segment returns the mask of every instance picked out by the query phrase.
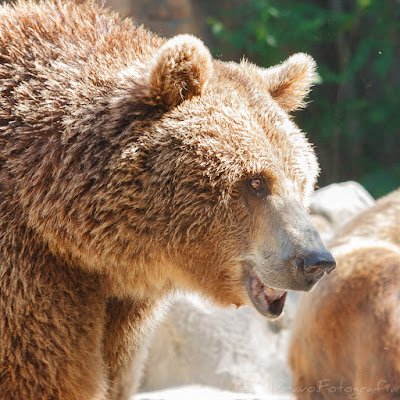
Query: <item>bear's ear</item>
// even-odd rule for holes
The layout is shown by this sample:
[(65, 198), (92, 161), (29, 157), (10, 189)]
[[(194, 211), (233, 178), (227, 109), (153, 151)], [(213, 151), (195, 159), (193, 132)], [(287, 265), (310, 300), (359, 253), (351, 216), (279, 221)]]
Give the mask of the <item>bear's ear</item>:
[(153, 101), (167, 109), (174, 107), (184, 100), (201, 94), (212, 73), (213, 67), (211, 54), (202, 41), (190, 35), (178, 35), (166, 42), (155, 54), (154, 61), (150, 74), (150, 95)]
[(279, 104), (282, 108), (288, 111), (292, 111), (305, 106), (304, 99), (310, 90), (316, 77), (316, 63), (312, 57), (303, 53), (297, 53), (290, 57), (280, 65), (266, 69), (263, 74), (263, 78), (271, 95)]

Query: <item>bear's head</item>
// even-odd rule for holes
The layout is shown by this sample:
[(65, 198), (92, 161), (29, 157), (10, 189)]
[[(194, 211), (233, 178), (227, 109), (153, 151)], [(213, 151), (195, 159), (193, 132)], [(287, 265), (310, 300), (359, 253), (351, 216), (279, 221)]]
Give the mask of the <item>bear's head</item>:
[[(126, 217), (135, 233), (133, 254), (140, 254), (144, 244), (146, 257), (159, 259), (155, 281), (161, 277), (175, 287), (197, 291), (223, 304), (245, 304), (251, 302), (265, 315), (276, 316), (282, 312), (287, 289), (309, 291), (324, 273), (334, 268), (334, 260), (322, 243), (310, 220), (306, 210), (318, 173), (318, 165), (313, 149), (287, 112), (300, 108), (315, 76), (315, 63), (309, 55), (296, 54), (280, 65), (267, 69), (259, 68), (245, 61), (239, 64), (214, 61), (200, 40), (188, 35), (182, 35), (169, 40), (158, 49), (151, 61), (125, 71), (122, 78), (126, 90), (136, 88), (141, 96), (135, 95), (135, 108), (158, 110), (156, 117), (152, 116), (138, 128), (132, 123), (133, 135), (127, 142), (114, 165), (115, 185), (120, 182), (122, 174), (128, 174), (130, 187), (125, 187)], [(129, 102), (129, 94), (125, 93), (119, 101)]]
[[(215, 61), (201, 41), (189, 35), (181, 35), (156, 45), (153, 53), (132, 61), (133, 65), (117, 74), (116, 83), (104, 98), (97, 98), (93, 107), (95, 112), (79, 110), (63, 121), (67, 131), (63, 143), (64, 171), (57, 174), (63, 181), (56, 186), (65, 188), (63, 193), (46, 197), (61, 199), (57, 211), (53, 213), (47, 211), (45, 233), (50, 244), (71, 259), (110, 277), (122, 293), (144, 297), (160, 295), (172, 290), (196, 291), (223, 305), (253, 304), (264, 315), (274, 317), (282, 313), (287, 289), (309, 291), (326, 272), (334, 269), (334, 260), (324, 246), (307, 213), (307, 207), (318, 173), (318, 164), (312, 147), (288, 114), (301, 107), (315, 76), (315, 63), (309, 55), (296, 54), (278, 66), (263, 69), (244, 61), (239, 64)], [(78, 157), (83, 166), (76, 166)]]

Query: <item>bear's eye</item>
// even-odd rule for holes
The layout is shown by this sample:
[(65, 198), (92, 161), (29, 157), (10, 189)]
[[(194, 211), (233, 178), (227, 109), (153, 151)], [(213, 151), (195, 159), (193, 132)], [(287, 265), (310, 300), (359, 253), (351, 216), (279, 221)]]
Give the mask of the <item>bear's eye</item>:
[(258, 197), (263, 196), (267, 196), (265, 195), (269, 194), (269, 190), (266, 188), (265, 181), (262, 176), (253, 176), (248, 179), (248, 184), (252, 193)]
[(257, 191), (263, 188), (262, 180), (259, 178), (253, 178), (251, 179), (250, 180), (250, 185), (252, 188), (253, 189)]

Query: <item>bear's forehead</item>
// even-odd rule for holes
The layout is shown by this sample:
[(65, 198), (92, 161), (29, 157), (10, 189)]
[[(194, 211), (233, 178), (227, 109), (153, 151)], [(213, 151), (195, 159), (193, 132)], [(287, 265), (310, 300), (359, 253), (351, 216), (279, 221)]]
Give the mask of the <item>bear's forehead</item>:
[(261, 89), (255, 89), (245, 97), (234, 88), (223, 89), (220, 85), (215, 85), (217, 90), (212, 87), (202, 95), (184, 103), (168, 114), (166, 121), (167, 129), (181, 141), (187, 145), (201, 148), (205, 152), (210, 151), (220, 153), (227, 152), (234, 155), (237, 160), (241, 158), (247, 162), (256, 158), (261, 162), (276, 157), (288, 157), (295, 154), (298, 146), (303, 147), (304, 136), (290, 118), (270, 97), (267, 93), (263, 94)]
[(244, 62), (240, 64), (233, 62), (223, 62), (215, 60), (213, 64), (213, 72), (212, 79), (210, 79), (210, 89), (214, 92), (222, 92), (226, 97), (233, 96), (239, 96), (242, 102), (247, 103), (254, 106), (258, 105), (267, 104), (272, 108), (276, 104), (266, 89), (266, 84), (265, 80), (256, 69), (256, 67), (250, 63)]
[(257, 107), (249, 103), (245, 105), (231, 100), (237, 95), (227, 97), (222, 93), (218, 94), (211, 90), (208, 94), (184, 103), (170, 114), (165, 126), (171, 136), (177, 139), (185, 153), (185, 158), (189, 158), (194, 163), (205, 169), (214, 169), (227, 174), (232, 181), (246, 175), (261, 173), (268, 175), (274, 181), (282, 182), (287, 179), (298, 182), (304, 180), (307, 173), (307, 158), (313, 155), (304, 136), (292, 121), (276, 106), (267, 100), (264, 104)]
[(261, 173), (270, 177), (272, 181), (278, 182), (287, 187), (299, 188), (303, 186), (305, 181), (313, 182), (317, 174), (317, 168), (314, 153), (305, 136), (293, 122), (287, 112), (283, 110), (271, 96), (262, 81), (244, 66), (233, 63), (216, 62), (213, 75), (202, 94), (185, 101), (165, 114), (161, 119), (158, 132), (162, 142), (172, 143), (174, 147), (179, 148), (180, 153), (173, 156), (182, 161), (182, 165), (196, 165), (196, 172), (212, 176), (225, 177), (231, 183), (248, 175)]

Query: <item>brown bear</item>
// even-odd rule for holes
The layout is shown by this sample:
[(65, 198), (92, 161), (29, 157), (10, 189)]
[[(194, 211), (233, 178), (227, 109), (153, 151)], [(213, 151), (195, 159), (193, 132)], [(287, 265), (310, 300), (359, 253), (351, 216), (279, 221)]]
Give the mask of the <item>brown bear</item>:
[(282, 312), (287, 290), (310, 290), (324, 273), (334, 268), (334, 259), (322, 244), (305, 211), (319, 170), (313, 149), (287, 113), (302, 106), (314, 78), (315, 62), (306, 54), (296, 54), (277, 67), (262, 69), (244, 61), (240, 64), (215, 61), (201, 41), (187, 34), (165, 40), (89, 2), (79, 6), (70, 1), (23, 1), (0, 7), (0, 392), (2, 400), (78, 400), (126, 399), (137, 382), (148, 338), (166, 303), (166, 296), (176, 291), (196, 291), (222, 305), (254, 305), (264, 316), (275, 317)]
[(362, 400), (383, 399), (400, 399), (400, 189), (379, 200), (375, 206), (359, 215), (336, 235), (332, 243), (331, 250), (337, 261), (336, 271), (320, 283), (312, 293), (303, 296), (294, 327), (290, 353), (290, 363), (293, 374), (293, 385), (299, 399), (358, 399)]

